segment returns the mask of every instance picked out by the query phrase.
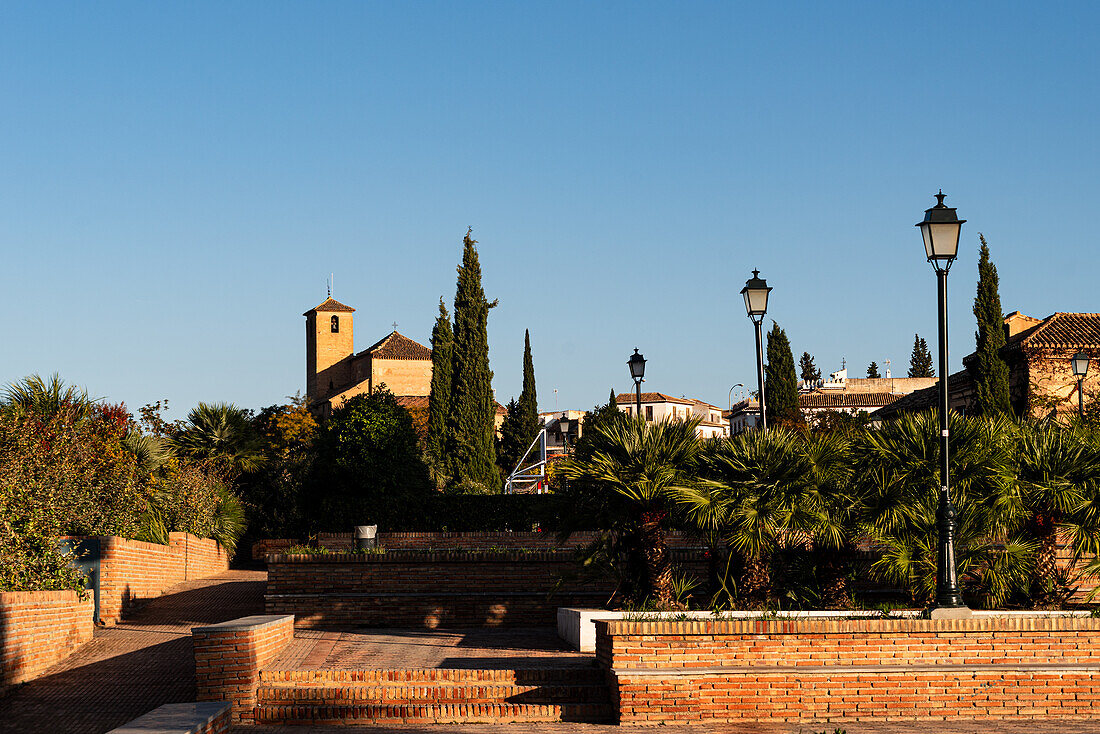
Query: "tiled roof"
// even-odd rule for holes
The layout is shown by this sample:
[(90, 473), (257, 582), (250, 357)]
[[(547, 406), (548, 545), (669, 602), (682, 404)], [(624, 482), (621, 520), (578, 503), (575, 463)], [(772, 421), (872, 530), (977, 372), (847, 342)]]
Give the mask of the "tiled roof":
[[(890, 417), (905, 411), (918, 411), (930, 409), (936, 406), (939, 398), (939, 383), (930, 387), (922, 389), (901, 397), (875, 413), (875, 419)], [(969, 371), (965, 369), (948, 376), (948, 392), (962, 390), (965, 384), (973, 380)]]
[(313, 309), (302, 314), (307, 315), (312, 312), (354, 312), (356, 309), (341, 303), (328, 296), (326, 300)]
[(361, 354), (369, 354), (373, 358), (399, 360), (430, 360), (432, 354), (430, 349), (402, 335), (398, 331), (394, 331), (365, 350)]
[[(395, 396), (395, 399), (398, 404), (410, 410), (415, 409), (429, 409), (429, 396)], [(507, 413), (505, 407), (494, 401), (495, 413), (499, 415)]]
[(1100, 348), (1100, 314), (1092, 313), (1074, 313), (1058, 312), (1044, 319), (1041, 323), (1008, 339), (1005, 347), (1009, 349), (1030, 348)]
[[(656, 392), (642, 392), (641, 397), (641, 403), (653, 403), (672, 402), (680, 404), (694, 405), (695, 401), (683, 398), (676, 398), (672, 396)], [(624, 393), (616, 395), (616, 402), (620, 405), (633, 405), (636, 401), (636, 393)]]
[(407, 409), (427, 409), (429, 406), (429, 396), (395, 396), (396, 402)]
[(808, 393), (799, 395), (799, 407), (804, 409), (813, 408), (878, 408), (896, 402), (900, 396), (889, 393)]

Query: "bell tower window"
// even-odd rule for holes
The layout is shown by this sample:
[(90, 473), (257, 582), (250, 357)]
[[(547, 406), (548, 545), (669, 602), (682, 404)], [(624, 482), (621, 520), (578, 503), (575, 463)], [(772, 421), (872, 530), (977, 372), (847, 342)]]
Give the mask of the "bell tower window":
[(339, 316), (333, 315), (330, 320), (331, 326), (331, 333), (339, 333)]

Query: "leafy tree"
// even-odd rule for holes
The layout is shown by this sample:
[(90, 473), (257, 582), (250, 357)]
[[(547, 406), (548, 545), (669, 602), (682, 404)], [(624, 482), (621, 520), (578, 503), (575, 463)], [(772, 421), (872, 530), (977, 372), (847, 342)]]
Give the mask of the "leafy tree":
[(694, 482), (700, 444), (695, 434), (699, 421), (694, 418), (683, 421), (663, 420), (653, 425), (636, 416), (629, 418), (621, 416), (604, 424), (586, 428), (585, 436), (589, 438), (591, 453), (584, 456), (574, 455), (563, 463), (562, 471), (570, 482), (580, 482), (600, 494), (605, 501), (621, 504), (633, 518), (637, 528), (640, 550), (645, 562), (645, 588), (649, 597), (658, 607), (667, 608), (673, 605), (672, 563), (665, 541), (664, 530), (677, 493), (686, 489)]
[(525, 343), (523, 361), (523, 378), (522, 389), (518, 402), (518, 406), (522, 420), (521, 424), (523, 433), (526, 443), (530, 443), (538, 433), (539, 428), (536, 385), (530, 341), (529, 331), (525, 329)]
[(797, 384), (793, 357), (788, 339), (784, 330), (775, 321), (767, 337), (767, 364), (765, 370), (765, 403), (769, 421), (788, 421), (796, 423), (802, 423), (802, 416), (799, 410)]
[(506, 414), (501, 426), (497, 457), (502, 473), (507, 476), (513, 471), (530, 442), (523, 442), (522, 425), (522, 419), (518, 402), (513, 398), (505, 406)]
[(92, 417), (97, 402), (89, 397), (86, 391), (64, 383), (59, 374), (55, 373), (45, 380), (40, 375), (34, 374), (16, 383), (8, 385), (0, 397), (0, 411), (18, 415), (33, 415), (47, 420), (60, 415), (71, 421), (80, 421)]
[(610, 392), (609, 400), (606, 407), (613, 408), (617, 411), (618, 407), (616, 394), (613, 388)]
[(800, 376), (802, 381), (807, 381), (814, 382), (821, 379), (821, 373), (815, 364), (814, 357), (807, 352), (804, 352), (799, 361)]
[(1004, 324), (999, 291), (999, 280), (996, 267), (990, 259), (989, 249), (983, 234), (979, 233), (981, 245), (978, 269), (979, 276), (973, 310), (977, 323), (975, 356), (973, 362), (968, 366), (977, 388), (975, 414), (982, 415), (1012, 415), (1009, 394), (1009, 368), (999, 353), (1005, 342)]
[(454, 338), (449, 315), (441, 296), (439, 304), (439, 312), (431, 337), (432, 361), (432, 377), (430, 389), (427, 434), (427, 455), (432, 468), (437, 477), (445, 467), (444, 459), (446, 448), (452, 441), (449, 437), (449, 430), (448, 420), (451, 408), (451, 399)]
[(917, 334), (915, 334), (914, 344), (910, 360), (910, 366), (908, 372), (908, 377), (927, 378), (935, 377), (935, 373), (933, 367), (933, 360), (928, 348), (926, 341)]
[(867, 369), (867, 378), (879, 378), (881, 377), (878, 366), (876, 361), (872, 361), (869, 365)]
[(352, 525), (376, 522), (385, 525), (404, 521), (404, 516), (430, 493), (430, 479), (427, 467), (423, 461), (409, 414), (383, 386), (368, 394), (356, 395), (336, 409), (320, 430), (317, 439), (318, 448), (311, 485), (320, 498), (315, 507), (317, 527), (323, 530), (342, 530)]
[(487, 333), (488, 312), (497, 302), (487, 302), (481, 283), (481, 271), (474, 240), (468, 231), (465, 236), (462, 265), (458, 269), (458, 281), (454, 307), (454, 341), (451, 400), (448, 427), (447, 459), (452, 484), (479, 487), (492, 491), (500, 490), (500, 478), (496, 467), (495, 446), (495, 407), (491, 385), (492, 373), (489, 367)]

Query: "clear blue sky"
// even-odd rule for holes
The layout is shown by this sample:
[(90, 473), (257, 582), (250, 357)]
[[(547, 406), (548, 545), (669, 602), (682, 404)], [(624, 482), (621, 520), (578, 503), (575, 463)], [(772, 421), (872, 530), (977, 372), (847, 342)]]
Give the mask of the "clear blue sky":
[(725, 404), (731, 384), (754, 382), (752, 330), (738, 292), (755, 266), (774, 288), (769, 314), (787, 330), (796, 356), (808, 350), (825, 373), (839, 368), (842, 356), (859, 375), (872, 359), (905, 372), (915, 331), (935, 344), (935, 281), (914, 225), (940, 186), (967, 222), (951, 288), (952, 364), (973, 348), (977, 232), (985, 232), (1000, 271), (1003, 307), (1042, 317), (1056, 311), (1100, 311), (1095, 235), (1100, 172), (1100, 14), (1095, 3), (648, 3), (632, 1), (540, 4), (455, 2), (7, 3), (0, 5), (0, 324), (0, 381), (51, 372), (130, 408), (168, 397), (178, 418), (200, 399), (260, 408), (304, 388), (304, 311), (323, 300), (330, 271), (338, 299), (355, 307), (358, 350), (392, 328), (427, 344), (439, 297), (452, 301), (462, 236), (469, 224), (479, 242), (486, 294), (501, 303), (490, 315), (491, 365), (500, 402), (520, 392), (523, 330), (531, 330), (541, 409), (581, 408), (631, 387), (625, 359), (637, 345), (649, 360), (646, 388)]

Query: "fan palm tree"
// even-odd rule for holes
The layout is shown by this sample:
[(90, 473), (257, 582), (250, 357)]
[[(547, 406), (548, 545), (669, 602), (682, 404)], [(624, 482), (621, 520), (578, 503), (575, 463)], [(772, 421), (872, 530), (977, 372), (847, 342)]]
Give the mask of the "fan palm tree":
[(677, 492), (694, 484), (700, 445), (695, 433), (699, 421), (695, 419), (681, 421), (663, 420), (655, 424), (646, 423), (641, 417), (623, 417), (593, 428), (587, 435), (591, 450), (587, 456), (574, 456), (562, 464), (562, 471), (567, 480), (585, 483), (610, 501), (622, 503), (634, 516), (638, 527), (642, 553), (645, 561), (647, 589), (653, 601), (662, 608), (673, 604), (672, 569), (663, 529)]
[[(937, 515), (940, 482), (938, 474), (939, 430), (935, 413), (927, 412), (902, 416), (876, 430), (865, 433), (857, 446), (856, 479), (864, 499), (862, 524), (870, 538), (880, 547), (881, 555), (872, 565), (872, 572), (882, 579), (908, 587), (919, 601), (930, 601), (935, 594), (938, 544)], [(969, 418), (952, 414), (948, 422), (952, 439), (950, 461), (952, 500), (957, 512), (956, 567), (964, 588), (982, 605), (1001, 605), (1012, 591), (1026, 588), (1034, 566), (1035, 543), (1019, 535), (1018, 517), (1010, 508), (1014, 485), (1013, 457), (1015, 429), (1012, 423), (1003, 417)]]
[(56, 372), (46, 379), (35, 373), (18, 382), (8, 385), (0, 396), (0, 411), (21, 415), (34, 414), (45, 420), (61, 415), (77, 423), (90, 417), (97, 401), (89, 397), (86, 391), (71, 385), (66, 385)]
[(798, 493), (791, 490), (791, 486), (805, 481), (807, 466), (800, 449), (801, 435), (788, 429), (778, 428), (773, 430), (746, 432), (728, 440), (708, 443), (701, 470), (704, 481), (677, 493), (677, 499), (685, 506), (688, 516), (701, 531), (719, 533), (730, 550), (737, 555), (740, 568), (739, 596), (756, 603), (764, 602), (771, 589), (771, 559), (781, 542), (781, 536), (790, 526), (792, 506)]
[(211, 461), (231, 471), (248, 473), (256, 470), (263, 464), (263, 454), (251, 427), (247, 411), (227, 403), (208, 404), (200, 402), (188, 415), (187, 423), (174, 437), (174, 442), (179, 453), (194, 458)]

